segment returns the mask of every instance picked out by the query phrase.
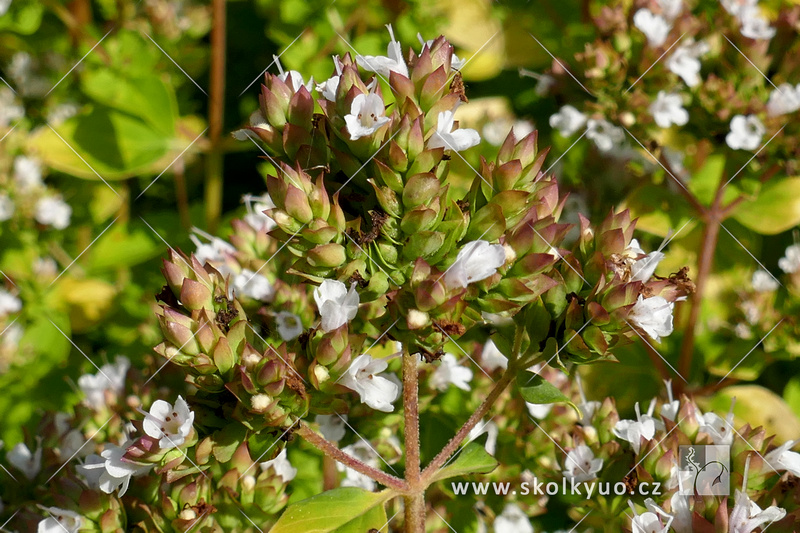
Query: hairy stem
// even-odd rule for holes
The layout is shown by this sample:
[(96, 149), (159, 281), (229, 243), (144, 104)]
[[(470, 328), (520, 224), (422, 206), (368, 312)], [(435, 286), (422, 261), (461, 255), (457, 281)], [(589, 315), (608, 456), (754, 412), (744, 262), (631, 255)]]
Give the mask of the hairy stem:
[(416, 358), (405, 350), (403, 356), (403, 384), (404, 428), (406, 459), (405, 477), (410, 486), (416, 486), (420, 476), (420, 455), (419, 422), (418, 377), (418, 371), (416, 367)]
[(488, 412), (499, 397), (504, 391), (514, 378), (514, 368), (511, 364), (508, 369), (497, 382), (489, 394), (456, 434), (433, 460), (423, 471), (421, 477), (423, 482), (428, 482), (445, 463), (449, 457), (453, 454), (467, 437), (469, 433)]
[(334, 489), (338, 486), (338, 473), (336, 467), (336, 461), (328, 455), (323, 455), (323, 490), (326, 491)]
[(403, 480), (370, 466), (340, 450), (336, 445), (315, 432), (304, 422), (300, 422), (299, 428), (295, 433), (303, 438), (312, 445), (321, 451), (327, 456), (358, 472), (368, 476), (372, 479), (385, 486), (403, 492), (407, 492), (408, 488), (407, 484)]
[(226, 0), (213, 0), (212, 5), (213, 24), (211, 31), (211, 62), (209, 106), (209, 130), (210, 150), (207, 157), (205, 189), (205, 214), (207, 230), (213, 234), (218, 226), (222, 208), (223, 184), (223, 154), (221, 144), (221, 134), (223, 129), (224, 117), (226, 34)]
[(424, 533), (425, 513), (424, 487), (420, 485), (420, 453), (419, 420), (418, 378), (417, 361), (416, 356), (412, 356), (404, 347), (403, 360), (403, 392), (405, 457), (405, 481), (413, 492), (405, 497), (405, 533)]
[(405, 523), (405, 533), (425, 533), (425, 514), (426, 506), (425, 502), (424, 491), (413, 493), (404, 497)]

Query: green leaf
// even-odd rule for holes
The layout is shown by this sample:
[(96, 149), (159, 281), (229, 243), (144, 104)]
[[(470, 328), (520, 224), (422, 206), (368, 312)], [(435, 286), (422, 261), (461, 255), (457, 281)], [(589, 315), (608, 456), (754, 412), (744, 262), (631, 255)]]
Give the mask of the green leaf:
[(800, 417), (800, 377), (796, 376), (788, 381), (784, 389), (783, 398), (795, 414), (796, 416)]
[(522, 371), (517, 376), (517, 386), (521, 395), (526, 402), (534, 404), (566, 403), (576, 410), (579, 416), (583, 416), (580, 411), (558, 388), (551, 384), (540, 375), (527, 371)]
[[(382, 528), (385, 524), (385, 514), (369, 513), (396, 495), (394, 491), (388, 490), (376, 493), (353, 487), (345, 487), (331, 490), (289, 506), (269, 533), (319, 533), (367, 531), (371, 528)], [(354, 529), (361, 526), (362, 530)]]
[(44, 10), (44, 4), (39, 2), (12, 2), (7, 11), (4, 15), (0, 16), (0, 30), (27, 35), (33, 34), (40, 26)]
[[(638, 218), (637, 229), (652, 233), (665, 238), (671, 230), (675, 231), (689, 224), (685, 230), (687, 235), (697, 222), (691, 222), (696, 215), (683, 198), (667, 190), (661, 185), (648, 184), (640, 187), (631, 192), (622, 206), (631, 210), (631, 216)], [(673, 178), (667, 178), (670, 182)]]
[(445, 479), (477, 473), (483, 474), (487, 474), (493, 471), (498, 465), (497, 460), (487, 452), (481, 443), (474, 441), (468, 444), (452, 463), (441, 469), (433, 476), (432, 481), (439, 481)]
[[(692, 174), (691, 178), (688, 182), (688, 188), (703, 205), (711, 205), (721, 180), (725, 169), (726, 157), (722, 154), (712, 154), (706, 160), (702, 168)], [(671, 176), (666, 179), (672, 180)]]
[(82, 87), (85, 93), (99, 103), (136, 117), (148, 124), (159, 133), (165, 136), (173, 136), (175, 131), (175, 124), (177, 112), (177, 104), (172, 88), (159, 78), (151, 76), (129, 79), (117, 74), (111, 70), (104, 69), (85, 72), (82, 80)]
[(388, 522), (384, 505), (378, 505), (359, 517), (349, 522), (343, 526), (335, 530), (334, 533), (363, 533), (375, 530), (382, 532), (388, 532)]
[(772, 235), (780, 233), (792, 228), (800, 223), (800, 177), (791, 177), (777, 181), (766, 182), (757, 198), (751, 201), (743, 202), (735, 211), (734, 218), (749, 229), (765, 235)]
[[(23, 428), (29, 425), (38, 410), (50, 409), (56, 410), (69, 403), (65, 398), (71, 392), (64, 378), (65, 373), (64, 369), (70, 353), (71, 345), (67, 336), (71, 335), (69, 317), (64, 313), (55, 312), (46, 305), (31, 304), (25, 311), (31, 319), (25, 327), (25, 331), (20, 343), (18, 363), (0, 376), (0, 427), (0, 439), (11, 443), (21, 440), (23, 436)], [(46, 390), (48, 393), (34, 400), (31, 393), (35, 390)], [(65, 335), (59, 332), (56, 326), (62, 330)]]
[(230, 461), (237, 449), (245, 439), (247, 431), (241, 424), (235, 422), (230, 424), (226, 427), (216, 432), (214, 437), (215, 441), (212, 450), (213, 455), (219, 462), (224, 463)]
[(30, 137), (30, 147), (37, 152), (46, 164), (60, 171), (85, 179), (96, 180), (98, 175), (107, 180), (123, 179), (159, 170), (156, 164), (167, 153), (172, 136), (161, 133), (143, 119), (99, 104), (88, 112), (71, 118), (58, 127), (58, 135), (51, 128), (41, 128), (38, 133)]
[(131, 266), (135, 265), (159, 255), (163, 247), (161, 243), (156, 241), (154, 233), (145, 228), (130, 229), (120, 224), (111, 228), (99, 238), (92, 248), (89, 254), (89, 268), (94, 271), (125, 266)]

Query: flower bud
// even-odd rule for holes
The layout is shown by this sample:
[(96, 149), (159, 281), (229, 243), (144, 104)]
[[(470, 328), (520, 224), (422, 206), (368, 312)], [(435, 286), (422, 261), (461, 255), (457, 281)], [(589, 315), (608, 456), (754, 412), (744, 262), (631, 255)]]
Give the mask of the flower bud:
[(184, 307), (191, 310), (197, 310), (205, 308), (209, 309), (213, 309), (213, 300), (211, 292), (205, 285), (191, 279), (184, 279), (180, 293), (180, 300)]
[(334, 268), (343, 264), (347, 258), (346, 250), (342, 245), (335, 243), (320, 245), (308, 251), (306, 259), (311, 267), (323, 267)]
[(430, 324), (430, 316), (425, 312), (421, 311), (417, 309), (410, 309), (407, 314), (406, 321), (408, 329), (414, 330), (423, 328)]

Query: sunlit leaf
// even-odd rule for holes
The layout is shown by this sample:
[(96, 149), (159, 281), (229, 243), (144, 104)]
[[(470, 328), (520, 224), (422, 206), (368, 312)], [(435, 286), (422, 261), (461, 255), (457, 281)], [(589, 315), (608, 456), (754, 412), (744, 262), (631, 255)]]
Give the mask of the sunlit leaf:
[(385, 524), (385, 514), (370, 512), (396, 495), (391, 489), (376, 493), (353, 487), (344, 487), (331, 490), (289, 506), (269, 533), (327, 533), (337, 531), (348, 533), (358, 531), (355, 527), (362, 527), (364, 532), (372, 528), (382, 528)]

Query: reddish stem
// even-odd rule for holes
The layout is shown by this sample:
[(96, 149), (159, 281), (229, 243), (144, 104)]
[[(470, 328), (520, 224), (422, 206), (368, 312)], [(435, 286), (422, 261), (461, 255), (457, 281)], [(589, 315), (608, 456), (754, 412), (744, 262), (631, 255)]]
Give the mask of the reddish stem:
[(711, 207), (704, 210), (703, 217), (706, 223), (703, 234), (700, 256), (698, 262), (698, 271), (694, 281), (696, 288), (691, 300), (691, 308), (678, 364), (678, 372), (688, 381), (691, 370), (696, 332), (702, 308), (702, 302), (706, 286), (707, 279), (711, 271), (716, 247), (718, 241), (720, 228), (725, 216), (722, 202), (726, 181), (722, 178)]
[(370, 466), (340, 450), (335, 444), (327, 440), (315, 432), (304, 422), (300, 422), (300, 428), (295, 432), (326, 455), (354, 470), (368, 476), (372, 479), (385, 486), (405, 493), (408, 489), (407, 484), (403, 480)]
[(467, 437), (469, 433), (486, 414), (511, 382), (513, 380), (515, 372), (511, 370), (512, 366), (510, 366), (493, 388), (489, 394), (456, 434), (426, 468), (422, 471), (422, 482), (429, 483), (432, 478)]

